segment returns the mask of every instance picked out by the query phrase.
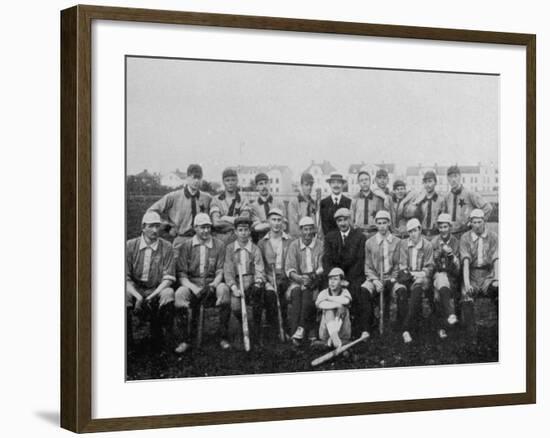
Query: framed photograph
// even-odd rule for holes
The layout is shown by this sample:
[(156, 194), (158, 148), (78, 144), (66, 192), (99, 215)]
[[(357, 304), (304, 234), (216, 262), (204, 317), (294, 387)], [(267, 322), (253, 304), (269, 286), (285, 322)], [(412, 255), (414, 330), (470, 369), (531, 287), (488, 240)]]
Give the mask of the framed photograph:
[(536, 371), (535, 35), (484, 31), (89, 6), (76, 6), (61, 12), (61, 427), (77, 432), (88, 432), (263, 421), (535, 403)]

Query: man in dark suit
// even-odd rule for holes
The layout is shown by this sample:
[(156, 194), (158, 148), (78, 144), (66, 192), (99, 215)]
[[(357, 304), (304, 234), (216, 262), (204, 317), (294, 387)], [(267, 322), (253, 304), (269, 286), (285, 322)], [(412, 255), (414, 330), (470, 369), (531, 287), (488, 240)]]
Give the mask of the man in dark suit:
[(351, 211), (347, 208), (339, 208), (333, 216), (337, 225), (337, 229), (329, 232), (325, 237), (324, 245), (323, 266), (324, 272), (330, 272), (332, 268), (339, 267), (344, 271), (346, 280), (350, 283), (348, 289), (352, 296), (351, 310), (352, 322), (352, 332), (355, 338), (362, 334), (368, 315), (369, 296), (367, 292), (361, 289), (361, 285), (365, 280), (365, 246), (366, 238), (362, 230), (351, 228)]
[(343, 195), (342, 193), (345, 181), (342, 174), (340, 173), (333, 172), (327, 180), (331, 189), (331, 194), (320, 201), (320, 218), (322, 235), (326, 236), (331, 231), (338, 229), (334, 216), (334, 215), (338, 209), (343, 208), (349, 209), (351, 206), (351, 199)]

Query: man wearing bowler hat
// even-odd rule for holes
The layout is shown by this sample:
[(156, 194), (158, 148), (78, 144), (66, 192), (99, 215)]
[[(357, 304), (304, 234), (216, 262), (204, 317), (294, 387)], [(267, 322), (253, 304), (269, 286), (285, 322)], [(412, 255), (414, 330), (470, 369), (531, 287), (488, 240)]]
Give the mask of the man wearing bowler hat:
[(334, 215), (338, 209), (344, 208), (349, 210), (351, 206), (351, 199), (343, 195), (343, 191), (345, 180), (340, 172), (333, 172), (327, 180), (330, 186), (331, 194), (320, 201), (320, 218), (322, 235), (326, 236), (330, 232), (338, 229)]
[(351, 211), (347, 208), (340, 208), (335, 212), (334, 216), (338, 229), (329, 232), (325, 237), (324, 244), (323, 269), (327, 274), (334, 268), (340, 268), (344, 271), (346, 280), (349, 284), (349, 290), (353, 298), (351, 310), (352, 314), (352, 326), (354, 334), (358, 337), (362, 332), (363, 324), (367, 316), (366, 313), (368, 309), (366, 302), (367, 297), (361, 290), (361, 285), (364, 281), (365, 277), (364, 267), (365, 259), (365, 245), (366, 237), (362, 231), (351, 226)]

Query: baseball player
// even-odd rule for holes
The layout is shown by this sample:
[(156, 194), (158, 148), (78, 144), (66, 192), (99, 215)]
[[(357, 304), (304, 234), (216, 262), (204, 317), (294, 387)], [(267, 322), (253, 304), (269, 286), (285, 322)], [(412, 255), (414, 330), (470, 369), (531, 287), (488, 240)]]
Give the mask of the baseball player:
[(230, 292), (228, 287), (223, 281), (223, 267), (225, 256), (223, 242), (212, 237), (212, 223), (208, 214), (200, 213), (195, 217), (194, 224), (195, 234), (192, 238), (185, 241), (177, 250), (176, 274), (181, 286), (175, 291), (175, 306), (177, 310), (177, 321), (180, 333), (184, 335), (184, 341), (177, 346), (175, 352), (181, 355), (191, 346), (186, 338), (184, 319), (184, 312), (189, 310), (192, 315), (190, 339), (195, 339), (198, 322), (199, 309), (201, 304), (206, 307), (216, 306), (219, 313), (219, 331), (220, 345), (222, 349), (229, 349), (228, 333), (230, 314)]
[(406, 223), (408, 219), (404, 216), (404, 210), (406, 207), (409, 200), (410, 202), (409, 192), (407, 192), (405, 182), (401, 180), (396, 180), (393, 184), (393, 192), (391, 197), (392, 207), (391, 211), (393, 212), (392, 217), (392, 226), (393, 234), (398, 237), (401, 238), (407, 237), (406, 228)]
[(273, 195), (270, 192), (270, 186), (268, 174), (263, 173), (258, 173), (255, 178), (255, 185), (259, 195), (257, 198), (249, 203), (251, 217), (253, 222), (252, 229), (252, 237), (254, 242), (258, 242), (270, 229), (270, 225), (267, 218), (270, 210), (274, 207), (281, 210), (286, 221), (286, 211), (284, 203), (280, 200), (274, 199)]
[(416, 217), (421, 223), (423, 235), (430, 240), (438, 233), (437, 218), (445, 209), (443, 196), (437, 193), (435, 189), (437, 182), (437, 178), (434, 171), (429, 170), (424, 173), (423, 180), (424, 191), (416, 195), (414, 199), (410, 201), (405, 209), (405, 217), (410, 218)]
[(334, 171), (327, 180), (330, 186), (331, 194), (320, 201), (320, 212), (321, 232), (324, 237), (331, 231), (338, 229), (334, 215), (336, 211), (342, 208), (350, 209), (351, 205), (351, 199), (342, 194), (345, 180), (342, 174)]
[[(268, 219), (270, 226), (269, 232), (258, 242), (258, 246), (262, 254), (265, 270), (266, 282), (265, 286), (266, 292), (266, 296), (273, 294), (277, 291), (279, 301), (282, 315), (284, 333), (288, 333), (287, 318), (287, 309), (286, 292), (290, 283), (285, 270), (285, 261), (291, 239), (287, 233), (283, 231), (284, 223), (283, 212), (277, 208), (272, 208), (268, 214)], [(272, 340), (276, 338), (278, 322), (277, 309), (275, 309), (275, 313), (268, 311), (266, 317), (268, 324), (272, 330), (271, 336)]]
[(447, 171), (447, 176), (449, 184), (451, 188), (449, 193), (445, 196), (444, 205), (445, 212), (451, 214), (452, 224), (452, 233), (457, 235), (457, 239), (468, 230), (468, 225), (470, 213), (474, 209), (480, 209), (483, 211), (485, 220), (490, 216), (493, 206), (485, 200), (477, 193), (466, 190), (462, 184), (461, 179), (461, 172), (459, 166), (450, 166)]
[[(239, 216), (234, 222), (237, 239), (226, 246), (224, 268), (224, 276), (225, 282), (232, 292), (231, 301), (231, 308), (238, 320), (242, 321), (240, 297), (241, 297), (241, 287), (245, 294), (247, 306), (251, 306), (253, 323), (251, 332), (253, 344), (260, 346), (262, 318), (264, 307), (270, 315), (276, 314), (276, 303), (274, 294), (265, 294), (265, 270), (261, 252), (251, 239), (252, 220), (247, 216)], [(241, 270), (243, 283), (239, 284), (239, 265)]]
[(430, 288), (434, 266), (432, 243), (422, 236), (421, 224), (418, 219), (414, 218), (407, 221), (407, 231), (410, 238), (401, 240), (399, 247), (400, 254), (399, 259), (399, 271), (397, 277), (398, 284), (395, 288), (397, 297), (398, 317), (402, 327), (402, 336), (405, 343), (412, 342), (411, 330), (415, 328), (416, 322), (422, 311), (422, 300), (425, 292)]
[(397, 273), (399, 268), (399, 245), (400, 239), (390, 232), (391, 217), (389, 211), (381, 210), (376, 215), (375, 220), (378, 232), (365, 242), (365, 270), (366, 280), (361, 286), (367, 298), (369, 298), (366, 303), (368, 306), (364, 323), (364, 332), (372, 333), (374, 324), (374, 309), (376, 306), (377, 298), (382, 292), (384, 295), (384, 309), (379, 309), (384, 316), (384, 320), (389, 320), (389, 315), (392, 291), (394, 291), (396, 286)]
[(493, 299), (498, 314), (499, 265), (498, 258), (498, 236), (493, 232), (486, 229), (485, 218), (485, 212), (480, 209), (474, 209), (470, 213), (471, 230), (463, 234), (460, 240), (460, 257), (463, 264), (462, 309), (462, 313), (465, 324), (471, 332), (475, 332), (474, 310), (473, 301), (476, 297), (483, 296)]
[(389, 199), (378, 191), (376, 195), (371, 189), (371, 178), (368, 172), (363, 170), (358, 173), (358, 179), (360, 190), (357, 194), (353, 196), (351, 204), (352, 224), (354, 227), (359, 229), (366, 235), (367, 239), (376, 233), (375, 217), (378, 211), (385, 209), (389, 210), (387, 203)]
[(300, 180), (300, 193), (289, 201), (288, 208), (288, 224), (289, 234), (294, 238), (298, 238), (300, 235), (300, 229), (299, 225), (300, 221), (303, 217), (311, 217), (316, 225), (318, 220), (317, 215), (318, 210), (319, 192), (316, 200), (311, 196), (314, 180), (313, 176), (309, 173), (302, 173)]
[(352, 301), (352, 297), (348, 290), (343, 287), (344, 273), (342, 269), (338, 268), (333, 268), (328, 275), (328, 288), (321, 291), (318, 296), (315, 302), (316, 307), (322, 311), (322, 315), (319, 330), (319, 339), (331, 346), (338, 348), (348, 342), (351, 336), (351, 326), (349, 312), (349, 307)]
[(187, 170), (187, 177), (185, 186), (182, 188), (164, 195), (161, 199), (155, 202), (149, 209), (149, 211), (157, 212), (170, 228), (170, 235), (174, 237), (173, 245), (175, 249), (181, 245), (186, 238), (192, 237), (194, 233), (193, 222), (196, 215), (201, 212), (208, 213), (210, 208), (211, 197), (208, 193), (200, 191), (200, 187), (202, 182), (203, 172), (201, 166), (197, 164), (191, 164)]
[(287, 297), (291, 304), (290, 311), (290, 329), (292, 341), (295, 345), (300, 345), (308, 334), (311, 341), (316, 339), (316, 334), (311, 333), (314, 328), (315, 320), (315, 309), (314, 302), (320, 286), (323, 273), (322, 261), (323, 249), (323, 242), (315, 236), (315, 223), (311, 217), (305, 216), (300, 221), (299, 225), (301, 236), (290, 243), (287, 253), (285, 263), (287, 277), (292, 281), (287, 293)]
[[(174, 292), (171, 286), (175, 280), (174, 269), (174, 254), (172, 246), (168, 241), (158, 237), (161, 224), (161, 217), (156, 212), (146, 212), (142, 219), (142, 231), (141, 236), (128, 240), (126, 244), (126, 287), (127, 337), (129, 345), (133, 345), (132, 316), (132, 311), (139, 316), (149, 320), (151, 324), (152, 345), (154, 349), (160, 348), (164, 342), (168, 345), (172, 340), (172, 333)], [(163, 328), (165, 332), (163, 340)]]
[(453, 304), (454, 297), (458, 295), (460, 280), (459, 240), (451, 233), (451, 227), (452, 223), (450, 215), (446, 213), (443, 213), (438, 216), (437, 221), (439, 233), (432, 241), (434, 264), (434, 275), (433, 280), (434, 296), (438, 318), (438, 334), (441, 339), (445, 339), (447, 336), (446, 327), (456, 325), (457, 319)]
[(244, 204), (238, 189), (238, 178), (237, 171), (232, 168), (226, 168), (222, 174), (222, 179), (224, 187), (224, 191), (212, 199), (210, 206), (210, 214), (213, 224), (214, 236), (219, 239), (225, 244), (229, 243), (235, 239), (234, 222), (235, 218), (241, 215), (241, 210), (244, 214)]

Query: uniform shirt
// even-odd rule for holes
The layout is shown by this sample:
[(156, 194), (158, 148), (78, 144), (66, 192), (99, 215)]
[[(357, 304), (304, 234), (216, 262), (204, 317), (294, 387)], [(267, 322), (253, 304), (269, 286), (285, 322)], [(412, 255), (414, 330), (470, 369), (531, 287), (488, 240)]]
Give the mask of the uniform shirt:
[[(445, 241), (440, 234), (431, 241), (434, 251), (433, 253), (435, 272), (445, 272), (457, 276), (460, 272), (459, 243), (458, 239), (452, 235)], [(442, 248), (445, 243), (452, 249), (452, 253), (449, 257)]]
[[(155, 211), (164, 219), (168, 221), (171, 225), (175, 226), (178, 235), (190, 234), (193, 230), (193, 221), (196, 214), (201, 212), (208, 213), (210, 209), (211, 196), (207, 193), (199, 191), (193, 196), (185, 185), (184, 188), (168, 193), (150, 207), (148, 211)], [(193, 202), (195, 205), (195, 209), (193, 209)]]
[(433, 249), (431, 242), (422, 236), (420, 240), (416, 246), (411, 239), (405, 239), (401, 240), (399, 245), (400, 249), (399, 262), (399, 268), (403, 270), (407, 269), (411, 271), (424, 271), (427, 278), (431, 277), (434, 268)]
[(380, 196), (380, 193), (375, 194), (373, 191), (369, 190), (370, 191), (366, 194), (361, 191), (353, 196), (351, 204), (351, 213), (352, 225), (356, 228), (362, 229), (364, 231), (368, 231), (368, 228), (372, 228), (375, 227), (375, 217), (377, 212), (381, 210), (388, 210), (386, 201), (386, 197)]
[(315, 273), (322, 266), (323, 246), (323, 242), (317, 238), (313, 238), (309, 245), (306, 245), (301, 238), (291, 242), (288, 249), (285, 261), (285, 267), (287, 276), (290, 277), (290, 273), (294, 272), (299, 275)]
[(175, 281), (175, 274), (174, 257), (172, 245), (167, 241), (160, 238), (152, 245), (147, 245), (142, 235), (141, 236), (136, 238), (128, 240), (126, 244), (126, 280), (146, 289), (151, 289), (156, 288), (163, 280)]
[(415, 217), (421, 222), (423, 232), (428, 231), (434, 234), (437, 230), (437, 219), (439, 215), (445, 211), (445, 201), (444, 197), (436, 192), (433, 193), (432, 196), (428, 197), (426, 192), (422, 192), (414, 197), (404, 210), (404, 216), (409, 219)]
[(276, 208), (280, 209), (283, 213), (284, 220), (286, 217), (286, 209), (284, 203), (280, 200), (275, 198), (270, 194), (264, 201), (260, 196), (250, 202), (248, 206), (251, 212), (251, 218), (253, 222), (253, 227), (260, 223), (267, 223), (267, 214), (271, 208)]
[(453, 222), (452, 225), (452, 232), (466, 231), (470, 213), (474, 209), (482, 209), (485, 214), (485, 219), (487, 219), (493, 208), (491, 204), (485, 200), (477, 193), (468, 191), (462, 186), (457, 190), (452, 190), (445, 195), (444, 202), (444, 211), (450, 214)]
[(390, 279), (396, 279), (399, 266), (399, 245), (400, 239), (390, 233), (383, 237), (380, 233), (376, 233), (375, 235), (368, 239), (365, 245), (365, 272), (367, 280), (382, 280), (382, 265), (385, 280)]
[(258, 243), (258, 246), (262, 254), (267, 280), (272, 282), (273, 270), (273, 266), (274, 264), (276, 273), (285, 275), (285, 269), (284, 264), (289, 246), (291, 242), (290, 236), (286, 233), (282, 233), (280, 241), (273, 239), (272, 233), (268, 232)]
[(258, 247), (249, 240), (245, 246), (241, 246), (238, 241), (234, 241), (226, 246), (225, 254), (224, 273), (225, 282), (230, 289), (234, 285), (238, 284), (239, 273), (238, 269), (239, 265), (243, 267), (243, 275), (253, 276), (255, 281), (260, 280), (265, 282), (265, 272), (264, 265), (261, 253)]
[[(231, 200), (228, 199), (225, 191), (220, 194), (212, 198), (209, 211), (211, 218), (216, 213), (218, 213), (220, 217), (226, 216), (233, 217), (237, 217), (245, 210), (243, 201), (241, 196), (239, 192), (236, 193), (234, 198)], [(226, 227), (230, 230), (235, 228), (230, 224), (231, 226)]]
[(349, 303), (343, 307), (349, 307), (351, 303), (352, 299), (352, 297), (349, 291), (345, 288), (340, 289), (340, 293), (335, 293), (329, 289), (328, 288), (323, 290), (322, 290), (317, 297), (316, 301), (315, 302), (316, 307), (319, 308), (319, 305), (324, 301), (328, 301), (330, 296), (341, 296), (347, 298), (349, 301)]
[(196, 235), (191, 239), (186, 240), (178, 249), (178, 255), (176, 263), (176, 274), (181, 283), (183, 278), (191, 279), (195, 279), (203, 277), (211, 281), (219, 274), (223, 273), (223, 267), (225, 258), (224, 245), (220, 240), (213, 238), (202, 244)]
[(306, 197), (300, 194), (289, 201), (288, 210), (289, 234), (293, 237), (297, 237), (300, 235), (299, 222), (304, 217), (311, 217), (317, 227), (318, 223), (317, 214), (317, 208), (315, 200), (310, 196)]
[(462, 235), (460, 242), (460, 258), (462, 262), (466, 259), (470, 260), (470, 266), (476, 268), (480, 267), (485, 268), (490, 268), (498, 258), (498, 236), (493, 232), (486, 230), (481, 235), (477, 235), (474, 231), (470, 231)]
[(405, 210), (407, 206), (411, 199), (409, 195), (411, 193), (409, 192), (401, 199), (397, 199), (394, 193), (391, 198), (392, 208), (391, 214), (392, 220), (392, 227), (393, 231), (401, 235), (406, 234), (406, 224), (408, 219), (405, 215)]

